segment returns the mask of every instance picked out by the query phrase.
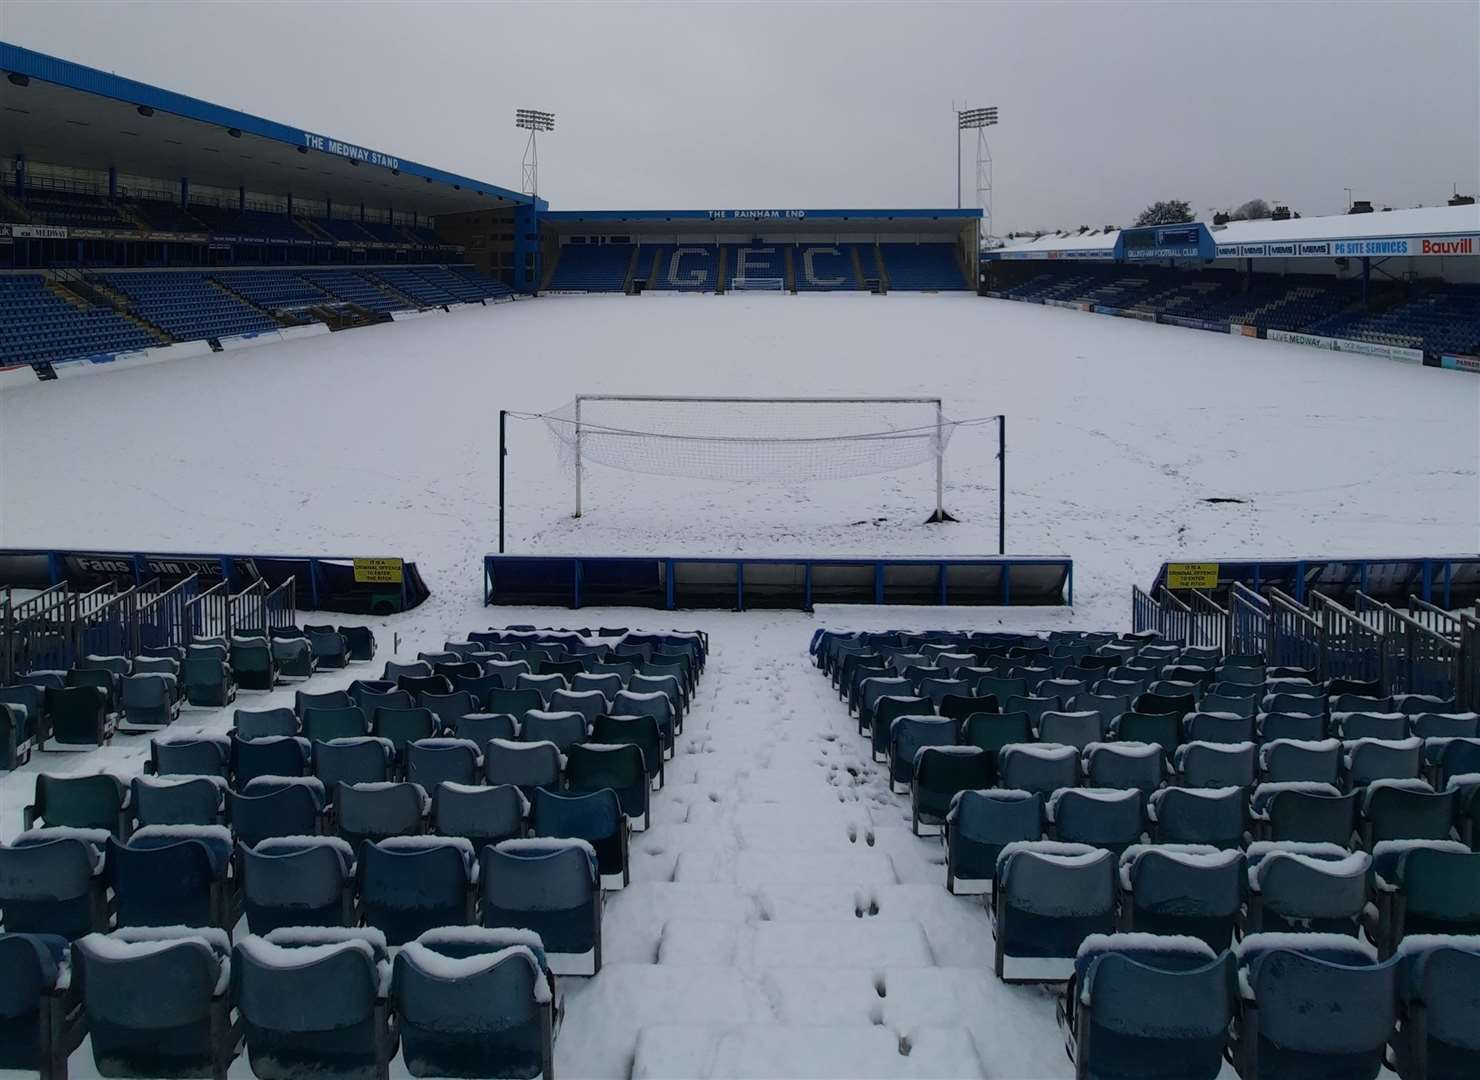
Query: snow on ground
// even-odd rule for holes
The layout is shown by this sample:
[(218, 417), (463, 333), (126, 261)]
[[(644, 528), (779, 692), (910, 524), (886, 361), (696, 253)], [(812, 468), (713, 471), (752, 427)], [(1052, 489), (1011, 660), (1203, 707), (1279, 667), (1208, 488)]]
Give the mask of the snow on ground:
[[(1070, 1076), (1048, 992), (999, 984), (991, 973), (991, 933), (982, 900), (946, 894), (940, 841), (910, 835), (907, 797), (892, 795), (855, 725), (804, 656), (815, 626), (1125, 627), (1128, 591), (1167, 557), (1445, 552), (1476, 549), (1480, 379), (1376, 360), (967, 296), (547, 298), (0, 394), (0, 545), (405, 555), (418, 562), (434, 597), (414, 613), (375, 621), (383, 661), (495, 623), (702, 627), (711, 633), (711, 660), (648, 831), (633, 838), (633, 885), (607, 898), (603, 973), (563, 982), (568, 1011), (556, 1050), (556, 1071), (567, 1077)], [(484, 610), (478, 559), (496, 539), (497, 410), (551, 410), (579, 391), (682, 394), (926, 394), (943, 396), (951, 416), (1009, 414), (1009, 549), (1075, 557), (1077, 608), (991, 611), (841, 608), (801, 613)], [(670, 482), (593, 468), (587, 478), (587, 516), (570, 519), (571, 484), (538, 424), (514, 423), (510, 442), (510, 551), (976, 554), (995, 551), (995, 442), (990, 428), (964, 429), (950, 447), (947, 502), (961, 524), (922, 526), (933, 499), (929, 470), (797, 490)], [(148, 739), (121, 735), (110, 748), (79, 755), (47, 754), (0, 782), (0, 841), (16, 834), (38, 770), (138, 772)], [(230, 710), (189, 713), (181, 724), (225, 731)], [(292, 703), (292, 687), (241, 700), (246, 708)], [(335, 689), (363, 671), (319, 675), (311, 689)], [(95, 1075), (86, 1048), (73, 1058), (73, 1076)], [(1208, 496), (1245, 498), (1248, 504), (1204, 504)]]

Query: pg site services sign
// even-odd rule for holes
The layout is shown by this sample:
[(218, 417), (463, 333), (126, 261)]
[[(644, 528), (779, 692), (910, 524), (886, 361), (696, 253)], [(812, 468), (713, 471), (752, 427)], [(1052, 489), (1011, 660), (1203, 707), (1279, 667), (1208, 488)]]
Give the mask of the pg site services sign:
[(355, 583), (366, 584), (389, 584), (400, 585), (403, 581), (403, 561), (399, 558), (355, 558), (352, 563)]
[(1170, 590), (1183, 590), (1187, 589), (1206, 590), (1214, 589), (1218, 586), (1219, 570), (1219, 563), (1167, 563), (1166, 568), (1166, 587)]

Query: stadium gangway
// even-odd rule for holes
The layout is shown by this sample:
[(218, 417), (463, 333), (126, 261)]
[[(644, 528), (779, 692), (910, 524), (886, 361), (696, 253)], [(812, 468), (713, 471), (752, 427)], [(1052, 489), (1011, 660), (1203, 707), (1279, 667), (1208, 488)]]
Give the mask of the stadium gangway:
[(1073, 605), (1073, 561), (1066, 557), (948, 557), (928, 558), (678, 556), (539, 556), (488, 554), (483, 565), (484, 605), (583, 607), (587, 605), (628, 606), (667, 609), (813, 609), (814, 605), (833, 603), (938, 606), (1028, 606)]

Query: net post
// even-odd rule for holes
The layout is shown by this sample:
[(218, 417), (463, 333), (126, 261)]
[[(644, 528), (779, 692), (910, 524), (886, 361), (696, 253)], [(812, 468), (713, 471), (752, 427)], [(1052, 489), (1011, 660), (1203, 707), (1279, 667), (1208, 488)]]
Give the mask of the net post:
[(582, 396), (576, 395), (574, 403), (574, 417), (575, 421), (574, 440), (575, 472), (575, 504), (574, 517), (579, 519), (582, 515), (582, 468), (581, 445), (582, 432), (581, 428)]
[(999, 529), (999, 555), (1005, 555), (1005, 506), (1006, 472), (1005, 464), (1006, 450), (1005, 427), (1005, 414), (999, 414), (997, 418), (999, 427)]
[(499, 495), (498, 514), (498, 552), (503, 555), (505, 549), (505, 528), (506, 452), (506, 425), (507, 411), (500, 409), (499, 414), (498, 490)]
[(943, 401), (938, 399), (932, 399), (936, 410), (935, 452), (936, 456), (936, 507), (934, 513), (927, 519), (927, 523), (954, 522), (958, 520), (944, 509), (944, 430)]

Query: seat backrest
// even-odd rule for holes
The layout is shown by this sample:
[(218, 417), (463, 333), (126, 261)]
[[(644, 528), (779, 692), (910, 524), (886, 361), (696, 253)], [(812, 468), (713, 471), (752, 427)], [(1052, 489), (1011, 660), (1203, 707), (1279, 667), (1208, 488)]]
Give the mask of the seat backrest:
[(582, 713), (573, 711), (548, 712), (539, 707), (525, 712), (521, 726), (521, 738), (525, 741), (536, 742), (545, 741), (552, 742), (564, 752), (568, 752), (571, 746), (587, 738), (587, 719)]
[(310, 745), (307, 740), (294, 737), (271, 737), (248, 740), (233, 736), (231, 743), (231, 769), (237, 790), (243, 790), (251, 780), (259, 776), (302, 776), (307, 774), (309, 763), (308, 749)]
[(1075, 747), (1033, 743), (1029, 744), (1011, 744), (999, 750), (998, 773), (1003, 787), (1019, 789), (1047, 794), (1060, 788), (1076, 786), (1078, 778), (1079, 757)]
[(1276, 739), (1286, 739), (1304, 741), (1317, 741), (1327, 737), (1327, 720), (1324, 716), (1274, 712), (1259, 713), (1256, 720), (1260, 740), (1266, 742)]
[(1117, 857), (1108, 851), (1076, 844), (1053, 845), (1039, 841), (1010, 844), (999, 854), (997, 869), (998, 888), (1005, 904), (1042, 917), (1084, 917), (1114, 911)]
[(1036, 840), (1042, 836), (1044, 817), (1044, 800), (1041, 794), (1004, 789), (963, 791), (953, 800), (950, 819), (953, 831), (974, 842), (985, 844), (1004, 844), (1021, 840)]
[(1040, 741), (1073, 746), (1081, 750), (1104, 737), (1104, 722), (1100, 714), (1094, 711), (1047, 711), (1038, 718)]
[(434, 737), (438, 729), (437, 719), (431, 711), (425, 708), (394, 709), (379, 707), (371, 715), (371, 730), (375, 736), (389, 740), (399, 754), (411, 742)]
[[(1248, 972), (1248, 984), (1259, 1009), (1259, 1032), (1262, 1067), (1279, 1068), (1279, 1062), (1267, 1061), (1268, 1052), (1296, 1052), (1307, 1070), (1313, 1058), (1344, 1059), (1355, 1071), (1349, 1075), (1376, 1075), (1377, 1061), (1373, 1060), (1371, 1072), (1350, 1058), (1359, 1055), (1377, 1057), (1395, 1027), (1395, 962), (1354, 966), (1334, 963), (1290, 949), (1275, 948), (1259, 957)], [(1324, 1015), (1340, 1015), (1341, 1023), (1312, 1023), (1312, 1004), (1318, 1004)]]
[(1144, 794), (1135, 789), (1065, 788), (1052, 793), (1047, 807), (1048, 815), (1060, 840), (1120, 850), (1138, 841), (1145, 826)]
[(367, 732), (366, 714), (353, 704), (334, 707), (308, 707), (301, 715), (303, 736), (315, 742), (320, 742), (364, 736)]
[(579, 838), (595, 843), (620, 834), (623, 824), (622, 808), (615, 792), (605, 789), (577, 794), (563, 795), (541, 788), (534, 791), (529, 817), (531, 832), (534, 837)]
[(428, 709), (436, 718), (439, 726), (443, 731), (452, 731), (459, 717), (479, 711), (479, 706), (472, 693), (465, 689), (455, 689), (448, 694), (423, 693), (417, 696), (417, 706)]
[(1382, 779), (1405, 779), (1418, 777), (1421, 769), (1423, 744), (1421, 739), (1411, 738), (1402, 740), (1386, 740), (1360, 739), (1349, 745), (1346, 766), (1350, 782), (1354, 787)]
[[(1226, 953), (1189, 970), (1165, 967), (1150, 956), (1136, 957), (1109, 951), (1090, 962), (1082, 978), (1081, 995), (1091, 1009), (1093, 1028), (1118, 1035), (1142, 1051), (1138, 1057), (1157, 1056), (1159, 1065), (1217, 1071), (1236, 1003), (1236, 965), (1232, 953)], [(1088, 1041), (1090, 1076), (1099, 1074), (1094, 1061), (1097, 1052), (1105, 1053), (1092, 1036)], [(1175, 1004), (1175, 1029), (1166, 1023), (1168, 1008)]]
[(544, 708), (544, 698), (538, 690), (529, 688), (523, 689), (492, 689), (481, 698), (484, 711), (509, 714), (521, 719), (529, 710), (540, 710)]
[(1196, 742), (1185, 743), (1177, 749), (1174, 760), (1185, 785), (1192, 787), (1250, 786), (1253, 782), (1256, 770), (1255, 748), (1252, 742), (1229, 744)]
[(1379, 782), (1368, 788), (1363, 801), (1362, 814), (1370, 829), (1373, 844), (1389, 840), (1423, 839), (1448, 840), (1455, 818), (1459, 792), (1455, 790), (1436, 792), (1399, 787)]
[(600, 892), (594, 854), (588, 843), (573, 839), (541, 839), (528, 841), (511, 840), (483, 849), (480, 856), (479, 890), (484, 902), (500, 909), (514, 911), (567, 911), (593, 901)]
[(308, 692), (300, 690), (295, 692), (294, 712), (301, 719), (309, 708), (328, 709), (336, 709), (348, 707), (354, 704), (349, 694), (342, 690), (323, 692)]
[(120, 827), (119, 818), (129, 790), (115, 777), (105, 774), (59, 776), (42, 773), (36, 776), (34, 804), (39, 818), (50, 826), (67, 826), (79, 828), (106, 829), (116, 835)]
[(1403, 997), (1409, 1003), (1423, 1003), (1428, 1040), (1454, 1050), (1456, 1059), (1467, 1053), (1471, 1062), (1480, 1051), (1480, 1002), (1476, 999), (1475, 988), (1480, 985), (1480, 951), (1473, 943), (1435, 935), (1417, 940), (1405, 938), (1399, 954), (1399, 983)]
[(232, 999), (240, 1011), (249, 1044), (256, 1032), (270, 1033), (278, 1037), (343, 1031), (365, 1024), (373, 1014), (380, 982), (371, 945), (349, 939), (338, 944), (301, 950), (250, 935), (234, 947), (231, 965)]
[(308, 786), (287, 785), (281, 788), (260, 795), (231, 792), (227, 794), (228, 816), (233, 834), (241, 845), (253, 846), (266, 837), (311, 835), (316, 832), (322, 807), (320, 800)]
[(122, 926), (208, 926), (214, 924), (210, 887), (224, 877), (224, 866), (219, 873), (206, 844), (196, 839), (182, 839), (157, 846), (134, 843), (124, 845), (110, 839), (107, 852), (107, 878), (116, 903), (118, 924)]
[(495, 738), (512, 741), (517, 738), (518, 726), (515, 718), (508, 714), (499, 714), (476, 712), (458, 717), (451, 728), (454, 737), (467, 739), (476, 743), (481, 749), (485, 747), (488, 741)]
[(480, 848), (486, 843), (495, 843), (520, 835), (527, 802), (518, 787), (511, 784), (470, 788), (444, 782), (438, 785), (433, 794), (433, 828), (438, 835), (466, 837)]
[(1335, 795), (1292, 789), (1277, 792), (1268, 802), (1271, 839), (1304, 842), (1328, 842), (1348, 847), (1356, 825), (1358, 793)]
[(140, 825), (213, 825), (219, 822), (224, 799), (224, 785), (218, 777), (210, 776), (189, 777), (165, 777), (135, 776), (131, 782), (131, 810)]
[(424, 661), (404, 662), (387, 661), (383, 669), (382, 678), (387, 681), (396, 682), (403, 676), (422, 677), (432, 675), (431, 665)]
[(233, 731), (241, 738), (249, 739), (278, 736), (292, 736), (299, 733), (299, 717), (292, 708), (279, 707), (260, 710), (235, 709), (233, 715)]
[(1233, 744), (1251, 742), (1254, 738), (1255, 722), (1252, 716), (1205, 712), (1195, 712), (1183, 718), (1184, 734), (1187, 741)]
[(1334, 784), (1338, 778), (1341, 761), (1341, 746), (1338, 740), (1332, 739), (1312, 742), (1281, 739), (1276, 739), (1261, 746), (1259, 751), (1261, 776), (1268, 782), (1307, 781)]
[(587, 792), (609, 787), (620, 794), (639, 785), (645, 792), (648, 782), (645, 763), (640, 748), (630, 744), (578, 744), (570, 747), (567, 755), (566, 776), (569, 789), (573, 792)]
[(1402, 713), (1347, 712), (1333, 715), (1332, 720), (1335, 734), (1344, 740), (1352, 741), (1360, 739), (1400, 740), (1408, 737), (1408, 718)]
[(419, 785), (412, 783), (359, 784), (353, 785), (341, 783), (334, 789), (335, 823), (339, 835), (355, 845), (359, 839), (379, 840), (391, 836), (414, 835), (423, 831), (424, 816), (429, 808), (426, 794)]
[(1371, 870), (1371, 857), (1359, 851), (1342, 859), (1321, 859), (1298, 853), (1287, 853), (1276, 850), (1262, 857), (1253, 868), (1251, 877), (1263, 895), (1266, 911), (1303, 919), (1322, 918), (1354, 918), (1360, 914), (1367, 900)]
[(551, 743), (512, 742), (500, 739), (494, 739), (485, 745), (484, 773), (486, 782), (491, 785), (511, 784), (530, 789), (543, 786), (558, 786), (564, 765), (563, 755), (557, 746)]
[(223, 967), (223, 957), (202, 937), (166, 935), (155, 941), (126, 941), (122, 935), (90, 934), (74, 945), (74, 982), (81, 987), (95, 1059), (110, 1063), (115, 1075), (150, 1075), (151, 1068), (178, 1067), (194, 1060), (195, 1067), (209, 1069), (211, 1063), (210, 1010)]
[(339, 783), (357, 784), (383, 782), (390, 778), (390, 757), (383, 742), (376, 737), (362, 736), (335, 739), (331, 742), (315, 742), (312, 751), (312, 773), (323, 782), (327, 792), (333, 793)]
[(197, 738), (159, 737), (151, 739), (150, 756), (156, 775), (184, 774), (189, 775), (226, 775), (231, 743), (221, 736), (201, 736)]
[(1154, 792), (1150, 799), (1149, 812), (1155, 822), (1155, 832), (1158, 842), (1211, 844), (1221, 847), (1238, 847), (1245, 829), (1247, 814), (1247, 789), (1233, 786), (1225, 788), (1194, 789), (1170, 787)]
[(1093, 787), (1110, 788), (1134, 788), (1146, 793), (1156, 790), (1164, 779), (1166, 757), (1162, 748), (1154, 744), (1130, 742), (1089, 744), (1083, 758), (1084, 773), (1088, 784)]

